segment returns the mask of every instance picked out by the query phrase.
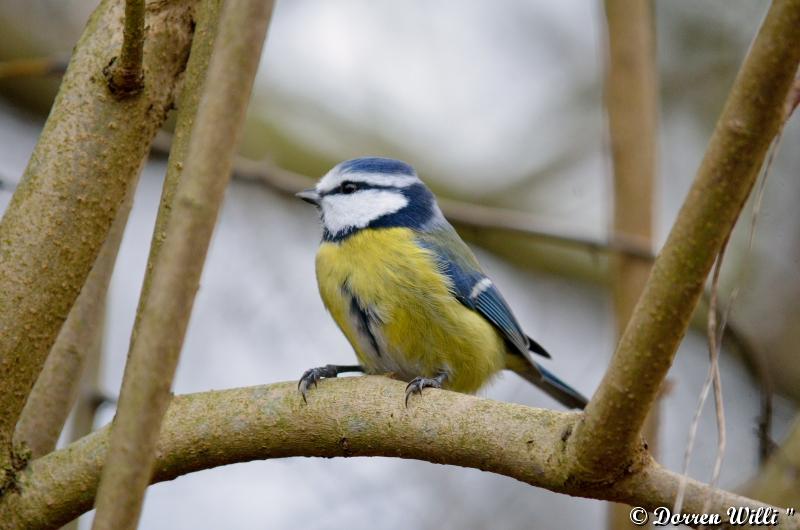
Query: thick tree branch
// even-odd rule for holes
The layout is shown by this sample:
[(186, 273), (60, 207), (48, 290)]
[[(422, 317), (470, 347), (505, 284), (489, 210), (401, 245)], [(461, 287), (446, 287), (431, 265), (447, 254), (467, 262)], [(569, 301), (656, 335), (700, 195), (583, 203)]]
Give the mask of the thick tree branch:
[(272, 2), (261, 0), (230, 0), (222, 6), (215, 47), (208, 66), (208, 74), (186, 155), (184, 174), (177, 186), (164, 244), (157, 253), (153, 267), (152, 282), (142, 310), (137, 334), (132, 344), (124, 376), (112, 437), (108, 463), (104, 469), (98, 495), (94, 529), (122, 530), (136, 528), (146, 487), (150, 480), (160, 426), (170, 398), (170, 388), (212, 233), (230, 175), (233, 161), (272, 9)]
[[(605, 85), (605, 99), (614, 172), (613, 184), (614, 196), (614, 238), (635, 237), (649, 248), (653, 246), (652, 235), (654, 191), (656, 168), (658, 97), (653, 8), (651, 0), (604, 0), (607, 25), (608, 61)], [(612, 259), (611, 266), (616, 336), (622, 335), (650, 273), (651, 261), (626, 253), (617, 252)], [(630, 508), (614, 503), (609, 511), (609, 528), (616, 530), (635, 527), (630, 518)], [(650, 411), (643, 433), (649, 444), (650, 453), (654, 455), (658, 432), (658, 405)]]
[(123, 30), (123, 41), (119, 56), (112, 59), (105, 72), (108, 78), (109, 90), (117, 97), (121, 99), (139, 94), (142, 90), (144, 81), (143, 64), (143, 55), (145, 35), (145, 0), (125, 0), (125, 14)]
[(67, 418), (78, 396), (82, 374), (87, 357), (99, 358), (103, 334), (107, 292), (119, 248), (132, 204), (132, 193), (124, 202), (88, 277), (64, 324), (26, 403), (17, 426), (14, 437), (15, 444), (25, 443), (35, 459), (54, 450)]
[(584, 419), (576, 428), (569, 450), (576, 475), (593, 476), (599, 481), (607, 480), (636, 463), (634, 456), (643, 423), (658, 393), (701, 294), (706, 277), (723, 243), (728, 236), (751, 189), (769, 146), (783, 120), (785, 101), (800, 59), (800, 0), (775, 0), (737, 77), (692, 186), (664, 247), (654, 264), (652, 273), (600, 386), (586, 409)]
[(177, 0), (152, 7), (150, 19), (150, 36), (145, 47), (144, 62), (152, 80), (141, 96), (121, 103), (109, 98), (105, 81), (101, 73), (109, 46), (118, 45), (123, 4), (118, 0), (106, 0), (94, 12), (77, 46), (47, 122), (21, 182), (0, 224), (0, 346), (0, 464), (0, 474), (13, 475), (10, 451), (11, 436), (25, 402), (62, 325), (90, 271), (125, 195), (135, 182), (151, 141), (172, 103), (173, 93), (190, 48), (192, 0)]
[[(505, 475), (530, 484), (562, 493), (618, 501), (649, 508), (672, 505), (679, 477), (650, 460), (638, 470), (602, 487), (570, 477), (563, 443), (579, 415), (498, 402), (453, 392), (432, 390), (407, 408), (403, 406), (404, 383), (377, 376), (327, 380), (311, 393), (305, 406), (293, 382), (175, 397), (165, 418), (159, 441), (153, 481), (169, 480), (186, 473), (237, 462), (296, 456), (390, 456), (470, 467)], [(21, 479), (21, 490), (0, 500), (0, 530), (55, 528), (91, 508), (109, 442), (108, 428), (104, 428), (61, 450), (32, 462)], [(723, 512), (729, 506), (762, 506), (754, 501), (691, 481), (687, 493), (686, 511), (699, 511), (706, 496), (711, 494), (713, 512)], [(784, 521), (784, 528), (798, 528), (797, 519)]]

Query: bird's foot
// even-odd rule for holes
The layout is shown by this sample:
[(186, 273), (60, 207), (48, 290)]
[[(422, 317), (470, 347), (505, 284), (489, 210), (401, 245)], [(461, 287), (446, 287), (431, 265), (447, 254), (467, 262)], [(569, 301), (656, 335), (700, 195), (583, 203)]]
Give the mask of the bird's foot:
[(448, 374), (441, 372), (436, 377), (432, 378), (418, 376), (408, 383), (405, 393), (405, 406), (408, 407), (408, 403), (409, 397), (413, 394), (417, 394), (421, 395), (424, 388), (435, 388), (440, 389)]
[(348, 365), (346, 366), (329, 364), (322, 367), (312, 368), (304, 372), (298, 383), (298, 389), (305, 403), (307, 403), (306, 392), (312, 386), (317, 387), (319, 381), (323, 378), (333, 378), (338, 376), (338, 374), (348, 372), (364, 372), (363, 368), (359, 365)]

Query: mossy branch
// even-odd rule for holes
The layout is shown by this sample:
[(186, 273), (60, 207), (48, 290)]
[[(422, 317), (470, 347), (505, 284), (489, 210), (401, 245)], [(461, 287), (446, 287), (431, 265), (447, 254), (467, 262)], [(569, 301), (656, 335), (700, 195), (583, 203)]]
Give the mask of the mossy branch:
[[(389, 456), (476, 468), (496, 473), (556, 492), (622, 502), (651, 509), (672, 504), (680, 478), (649, 459), (640, 469), (602, 487), (570, 477), (564, 442), (580, 414), (539, 409), (440, 390), (428, 391), (407, 408), (403, 406), (404, 384), (377, 375), (324, 381), (304, 404), (293, 382), (180, 396), (172, 401), (159, 438), (153, 482), (168, 480), (187, 473), (238, 462), (297, 456), (339, 457), (360, 456)], [(91, 508), (109, 442), (109, 428), (104, 428), (65, 448), (33, 462), (21, 480), (21, 492), (11, 494), (0, 500), (0, 530), (55, 528)], [(692, 481), (687, 491), (686, 511), (700, 511), (707, 494), (712, 497), (711, 513), (722, 513), (730, 506), (765, 506), (754, 501)], [(798, 518), (785, 519), (782, 528), (798, 528)]]
[(0, 223), (0, 350), (0, 468), (0, 473), (12, 474), (10, 447), (13, 431), (28, 396), (61, 327), (86, 280), (120, 206), (136, 179), (151, 141), (172, 104), (174, 91), (185, 63), (191, 41), (193, 0), (178, 0), (154, 5), (150, 12), (150, 36), (144, 49), (144, 64), (152, 80), (139, 97), (122, 102), (110, 99), (102, 73), (109, 47), (119, 42), (123, 5), (120, 0), (104, 0), (91, 17), (73, 55), (49, 117), (21, 181)]
[(656, 398), (702, 292), (705, 280), (717, 254), (730, 232), (752, 187), (768, 148), (783, 120), (785, 100), (800, 60), (800, 0), (774, 0), (731, 91), (692, 186), (664, 247), (653, 265), (653, 270), (603, 379), (577, 427), (568, 451), (576, 474), (583, 476), (592, 475), (600, 482), (623, 473), (629, 465), (636, 465), (635, 456), (642, 425)]
[(145, 490), (150, 480), (161, 423), (170, 398), (170, 389), (208, 247), (230, 174), (272, 8), (272, 2), (261, 0), (230, 0), (223, 4), (219, 20), (218, 35), (208, 67), (208, 73), (187, 150), (183, 176), (176, 186), (164, 243), (156, 253), (150, 286), (143, 304), (136, 334), (131, 346), (122, 386), (117, 414), (112, 431), (108, 462), (104, 469), (97, 498), (97, 511), (92, 528), (115, 530), (134, 529), (137, 525)]

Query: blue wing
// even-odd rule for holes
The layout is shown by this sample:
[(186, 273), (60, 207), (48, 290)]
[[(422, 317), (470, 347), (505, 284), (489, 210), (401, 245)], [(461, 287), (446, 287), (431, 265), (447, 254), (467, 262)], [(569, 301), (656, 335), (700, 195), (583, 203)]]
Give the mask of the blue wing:
[(526, 360), (523, 367), (510, 368), (561, 403), (572, 408), (583, 409), (587, 402), (586, 398), (550, 372), (539, 366), (533, 359), (529, 351), (550, 357), (548, 353), (537, 343), (525, 335), (513, 314), (497, 288), (483, 272), (473, 254), (451, 226), (445, 222), (433, 230), (418, 233), (419, 245), (433, 252), (441, 271), (451, 280), (453, 294), (461, 303), (482, 315), (500, 331), (519, 356)]
[(421, 245), (434, 252), (441, 270), (451, 281), (454, 295), (462, 304), (478, 312), (496, 327), (503, 335), (523, 356), (527, 358), (529, 349), (533, 351), (549, 357), (544, 349), (526, 336), (511, 310), (497, 288), (483, 272), (473, 254), (451, 227), (445, 226), (428, 233), (423, 233), (418, 236)]

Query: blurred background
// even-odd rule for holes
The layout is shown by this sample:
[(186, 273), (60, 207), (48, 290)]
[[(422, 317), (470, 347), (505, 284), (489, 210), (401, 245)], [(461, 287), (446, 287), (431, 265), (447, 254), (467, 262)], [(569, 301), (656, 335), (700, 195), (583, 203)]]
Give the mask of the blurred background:
[[(603, 96), (607, 36), (602, 2), (592, 1), (443, 1), (294, 0), (277, 2), (250, 109), (242, 153), (268, 167), (279, 167), (316, 178), (343, 159), (367, 155), (393, 156), (411, 163), (439, 196), (515, 212), (548, 231), (602, 243), (608, 240), (612, 215), (611, 164)], [(141, 523), (143, 529), (380, 528), (597, 528), (607, 512), (607, 503), (563, 496), (476, 470), (383, 458), (297, 459), (239, 464), (193, 474), (149, 488)], [(316, 290), (313, 264), (320, 231), (314, 210), (258, 180), (235, 179), (230, 187), (208, 259), (174, 385), (176, 394), (297, 379), (307, 367), (353, 361), (352, 350), (325, 311)], [(800, 363), (794, 361), (800, 332), (799, 216), (800, 127), (790, 121), (768, 179), (753, 247), (747, 245), (751, 206), (746, 209), (724, 264), (720, 293), (724, 303), (737, 286), (741, 287), (729, 322), (740, 338), (739, 347), (723, 347), (721, 362), (729, 441), (720, 484), (734, 489), (758, 471), (759, 451), (757, 428), (765, 380), (775, 391), (771, 437), (779, 441), (788, 430), (800, 393)], [(692, 179), (736, 71), (769, 4), (763, 0), (659, 0), (654, 2), (660, 91), (659, 157), (654, 220), (656, 249), (663, 243)], [(547, 366), (589, 396), (602, 377), (615, 343), (607, 252), (503, 230), (472, 227), (461, 230), (529, 333), (554, 354)], [(165, 169), (164, 150), (154, 150), (142, 176), (110, 289), (104, 350), (96, 388), (112, 398), (118, 392)], [(95, 0), (4, 0), (0, 5), (0, 60), (40, 57), (67, 59)], [(5, 207), (30, 155), (60, 79), (55, 75), (0, 80), (0, 212)], [(677, 355), (661, 405), (659, 461), (680, 471), (689, 428), (709, 362), (702, 324), (689, 332)], [(690, 471), (699, 480), (709, 480), (717, 444), (712, 402), (701, 422)], [(510, 373), (481, 391), (488, 398), (545, 407), (556, 404)], [(99, 408), (95, 426), (111, 421), (113, 404)], [(80, 524), (88, 529), (91, 513)]]

